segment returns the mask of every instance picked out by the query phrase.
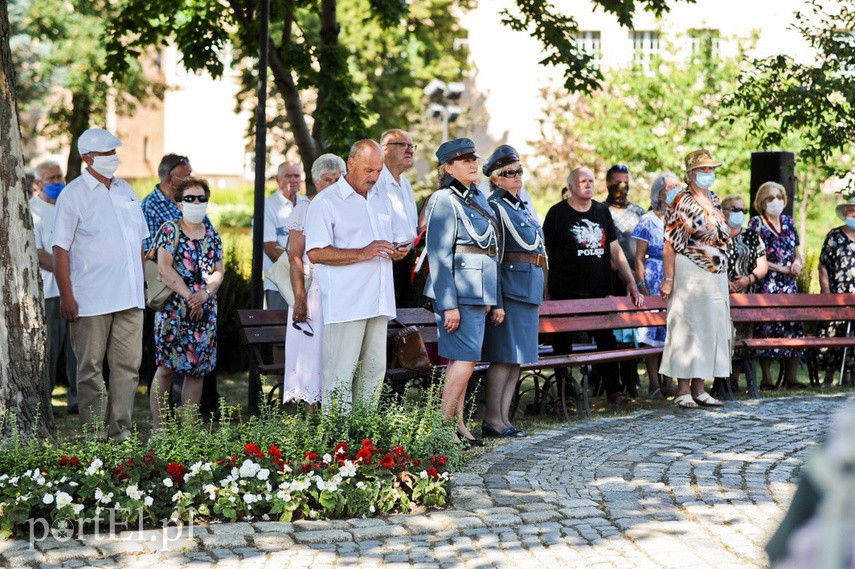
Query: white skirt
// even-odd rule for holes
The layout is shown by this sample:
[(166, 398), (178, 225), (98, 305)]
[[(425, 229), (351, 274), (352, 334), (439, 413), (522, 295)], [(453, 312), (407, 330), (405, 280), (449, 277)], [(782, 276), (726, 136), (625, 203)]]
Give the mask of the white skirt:
[(697, 266), (684, 255), (676, 254), (675, 272), (672, 292), (667, 303), (667, 330), (663, 354), (659, 370), (660, 374), (679, 379), (729, 377), (731, 372), (732, 326), (730, 312), (727, 273), (712, 273)]
[[(283, 401), (300, 400), (309, 403), (320, 402), (322, 395), (323, 363), (323, 335), (324, 329), (322, 305), (318, 279), (313, 279), (307, 294), (307, 318), (314, 336), (308, 336), (292, 326), (293, 310), (289, 306), (285, 347), (285, 371), (283, 391)], [(307, 326), (301, 323), (300, 328), (308, 330)]]

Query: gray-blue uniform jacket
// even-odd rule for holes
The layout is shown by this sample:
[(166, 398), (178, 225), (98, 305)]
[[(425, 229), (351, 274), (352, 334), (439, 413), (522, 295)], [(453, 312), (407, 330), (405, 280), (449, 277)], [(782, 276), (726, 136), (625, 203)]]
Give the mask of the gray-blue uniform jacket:
[[(500, 270), (502, 295), (506, 298), (539, 306), (543, 301), (544, 275), (543, 267), (546, 263), (544, 237), (541, 227), (526, 208), (524, 203), (512, 194), (502, 189), (496, 189), (490, 197), (489, 202), (496, 214), (500, 228), (499, 240), (501, 265)], [(524, 255), (532, 257), (530, 261), (509, 260), (508, 255)], [(538, 255), (537, 263), (530, 262)]]
[[(502, 306), (498, 274), (497, 237), (492, 221), (468, 204), (474, 202), (487, 212), (492, 213), (488, 200), (473, 185), (467, 189), (460, 181), (452, 178), (450, 183), (436, 192), (431, 198), (427, 216), (427, 252), (430, 271), (424, 291), (424, 295), (434, 300), (434, 311), (440, 314), (446, 310), (454, 309), (461, 305), (479, 305)], [(461, 251), (461, 248), (474, 248), (488, 254)]]

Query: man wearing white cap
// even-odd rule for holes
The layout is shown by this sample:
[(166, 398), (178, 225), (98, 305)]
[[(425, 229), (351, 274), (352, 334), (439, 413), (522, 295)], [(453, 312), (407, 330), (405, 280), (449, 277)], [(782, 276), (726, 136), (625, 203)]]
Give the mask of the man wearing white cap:
[[(122, 142), (105, 129), (93, 128), (81, 134), (77, 147), (87, 168), (80, 177), (68, 184), (57, 200), (56, 220), (53, 238), (54, 272), (59, 290), (61, 315), (71, 323), (72, 344), (78, 361), (78, 400), (80, 416), (84, 423), (95, 419), (106, 420), (107, 436), (119, 443), (131, 434), (133, 404), (138, 382), (138, 370), (141, 358), (144, 298), (143, 241), (149, 234), (138, 198), (127, 182), (114, 176), (119, 163), (116, 150)], [(110, 368), (110, 394), (106, 398), (102, 369), (105, 354)]]

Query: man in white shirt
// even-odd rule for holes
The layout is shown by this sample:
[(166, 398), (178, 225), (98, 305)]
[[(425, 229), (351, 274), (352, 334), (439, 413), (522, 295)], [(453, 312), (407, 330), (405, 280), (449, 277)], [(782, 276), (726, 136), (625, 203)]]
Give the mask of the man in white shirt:
[(406, 231), (400, 227), (389, 197), (375, 186), (384, 164), (384, 154), (379, 144), (371, 140), (359, 140), (351, 148), (347, 163), (347, 174), (318, 195), (310, 205), (305, 222), (306, 244), (309, 259), (315, 266), (324, 311), (323, 406), (340, 405), (346, 411), (354, 399), (367, 404), (375, 404), (386, 370), (386, 334), (388, 318), (396, 316), (391, 262), (402, 259), (408, 251)]
[(44, 161), (35, 168), (35, 178), (40, 189), (38, 194), (29, 200), (29, 207), (34, 229), (37, 254), (42, 280), (45, 309), (49, 375), (51, 392), (55, 386), (60, 355), (65, 354), (65, 374), (68, 381), (67, 409), (70, 414), (78, 413), (77, 390), (77, 362), (72, 348), (69, 322), (61, 318), (59, 291), (54, 277), (52, 247), (56, 208), (56, 200), (65, 187), (65, 178), (59, 164), (52, 161)]
[[(405, 231), (405, 240), (411, 242), (418, 236), (418, 212), (412, 186), (403, 172), (413, 166), (416, 146), (410, 134), (400, 129), (385, 131), (381, 137), (380, 143), (385, 155), (385, 163), (376, 186), (386, 193), (392, 203), (394, 214)], [(409, 255), (399, 261), (393, 262), (393, 272), (396, 306), (403, 308), (413, 308), (418, 306), (419, 294), (411, 282), (411, 275), (415, 260), (413, 255)]]
[[(289, 233), (285, 226), (285, 222), (299, 199), (308, 199), (299, 195), (300, 186), (302, 181), (302, 171), (299, 165), (291, 162), (284, 162), (279, 166), (275, 177), (279, 190), (265, 199), (263, 238), (263, 248), (264, 252), (263, 269), (265, 273), (287, 248)], [(289, 309), (287, 305), (275, 284), (268, 279), (264, 279), (264, 292), (267, 309), (284, 310)]]
[[(133, 405), (142, 353), (143, 310), (145, 301), (143, 258), (143, 241), (149, 234), (138, 197), (127, 182), (114, 176), (119, 163), (116, 150), (122, 143), (107, 130), (92, 128), (83, 133), (78, 140), (78, 149), (87, 169), (66, 187), (58, 198), (53, 242), (54, 272), (59, 291), (61, 316), (71, 323), (72, 342), (77, 359), (78, 399), (81, 419), (85, 423), (95, 420), (106, 420), (106, 435), (118, 443), (131, 435)], [(105, 354), (110, 368), (110, 390), (107, 398), (102, 370)]]

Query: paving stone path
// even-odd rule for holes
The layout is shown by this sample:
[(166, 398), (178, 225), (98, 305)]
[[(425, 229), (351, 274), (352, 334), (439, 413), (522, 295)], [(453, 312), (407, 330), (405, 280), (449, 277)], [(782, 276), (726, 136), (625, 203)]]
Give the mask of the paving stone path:
[(50, 538), (31, 545), (26, 541), (0, 541), (0, 560), (8, 567), (216, 567), (220, 568), (339, 567), (587, 567), (765, 567), (768, 561), (762, 548), (786, 511), (804, 458), (823, 437), (834, 410), (855, 403), (855, 395), (829, 397), (817, 396), (734, 403), (720, 410), (670, 410), (639, 412), (629, 416), (571, 424), (502, 446), (471, 464), (454, 478), (454, 508), (444, 511), (384, 518), (312, 522), (216, 524), (164, 540), (161, 531), (120, 534), (114, 540), (87, 538), (60, 543)]

